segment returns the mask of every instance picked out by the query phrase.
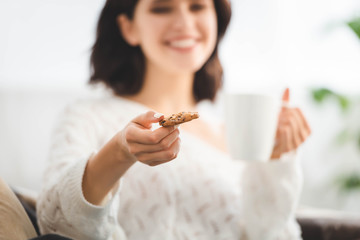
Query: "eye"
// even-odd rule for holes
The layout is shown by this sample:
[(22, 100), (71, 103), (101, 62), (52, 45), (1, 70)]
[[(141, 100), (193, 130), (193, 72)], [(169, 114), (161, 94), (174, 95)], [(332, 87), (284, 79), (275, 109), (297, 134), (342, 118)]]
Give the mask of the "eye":
[(199, 11), (205, 8), (206, 6), (206, 5), (198, 3), (193, 3), (192, 5), (191, 3), (190, 10), (195, 12), (198, 11)]
[(172, 9), (169, 7), (153, 7), (151, 10), (152, 13), (161, 14), (163, 14), (171, 12)]

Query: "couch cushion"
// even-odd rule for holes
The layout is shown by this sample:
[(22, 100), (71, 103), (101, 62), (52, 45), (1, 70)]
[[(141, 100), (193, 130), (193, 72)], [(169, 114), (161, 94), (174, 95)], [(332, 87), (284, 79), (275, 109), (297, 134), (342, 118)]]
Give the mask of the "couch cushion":
[(36, 232), (33, 226), (24, 209), (19, 201), (15, 195), (6, 183), (0, 178), (0, 236), (4, 239), (20, 240), (32, 238), (37, 236)]

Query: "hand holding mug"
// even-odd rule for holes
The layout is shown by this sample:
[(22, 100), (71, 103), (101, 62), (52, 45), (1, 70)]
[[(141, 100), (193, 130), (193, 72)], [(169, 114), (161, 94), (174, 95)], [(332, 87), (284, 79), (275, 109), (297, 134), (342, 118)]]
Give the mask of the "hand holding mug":
[(281, 111), (279, 115), (274, 147), (272, 152), (271, 159), (278, 159), (282, 154), (290, 151), (295, 150), (308, 138), (311, 133), (309, 125), (302, 112), (299, 108), (291, 108), (288, 106), (289, 102), (289, 89), (287, 88), (284, 92), (282, 99), (283, 103)]

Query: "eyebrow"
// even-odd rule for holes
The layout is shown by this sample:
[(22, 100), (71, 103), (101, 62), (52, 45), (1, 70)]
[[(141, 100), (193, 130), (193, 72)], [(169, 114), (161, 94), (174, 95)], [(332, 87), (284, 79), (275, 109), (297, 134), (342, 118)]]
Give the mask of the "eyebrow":
[(165, 2), (169, 2), (172, 0), (156, 0), (152, 2), (155, 3), (160, 3)]
[[(153, 3), (153, 4), (164, 3), (172, 2), (174, 0), (154, 0)], [(200, 0), (187, 0), (190, 2), (198, 2), (202, 0)]]

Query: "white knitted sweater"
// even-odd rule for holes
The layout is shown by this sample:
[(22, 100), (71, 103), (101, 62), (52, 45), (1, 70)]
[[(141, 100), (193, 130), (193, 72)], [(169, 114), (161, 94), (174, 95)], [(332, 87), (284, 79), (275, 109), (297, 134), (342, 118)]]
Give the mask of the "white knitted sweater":
[(54, 133), (50, 154), (50, 161), (44, 176), (43, 189), (39, 197), (37, 208), (38, 220), (42, 233), (58, 233), (75, 239), (162, 240), (284, 240), (301, 239), (300, 229), (295, 220), (294, 215), (302, 185), (302, 176), (295, 152), (286, 154), (280, 160), (265, 163), (259, 162), (234, 161), (226, 154), (216, 149), (191, 133), (181, 131), (181, 149), (176, 160), (152, 168), (142, 163), (135, 163), (125, 174), (117, 191), (104, 206), (94, 206), (85, 200), (81, 188), (82, 178), (87, 161), (91, 155), (99, 149), (134, 117), (149, 110), (144, 106), (122, 98), (110, 96), (98, 99), (80, 101), (68, 107), (63, 114)]

